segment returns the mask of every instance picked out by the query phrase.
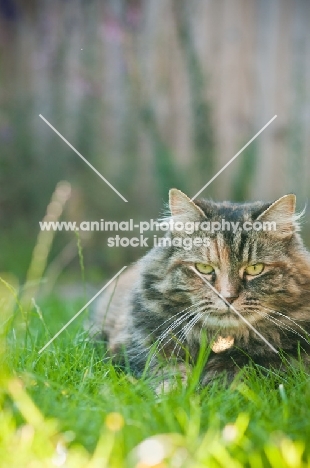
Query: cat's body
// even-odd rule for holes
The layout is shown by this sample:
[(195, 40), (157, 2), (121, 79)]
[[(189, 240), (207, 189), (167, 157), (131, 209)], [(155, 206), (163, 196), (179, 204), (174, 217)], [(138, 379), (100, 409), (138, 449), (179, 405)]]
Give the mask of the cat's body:
[[(295, 211), (295, 197), (289, 194), (272, 204), (259, 202), (246, 204), (216, 203), (202, 200), (194, 203), (174, 188), (170, 193), (170, 208), (173, 221), (182, 223), (210, 221), (245, 222), (276, 222), (276, 231), (232, 230), (219, 231), (212, 233), (199, 229), (190, 235), (183, 230), (170, 232), (166, 236), (172, 238), (199, 238), (203, 241), (189, 250), (177, 246), (155, 247), (134, 266), (128, 269), (120, 279), (116, 287), (112, 284), (98, 305), (95, 320), (95, 329), (107, 342), (110, 353), (120, 361), (129, 365), (131, 372), (139, 376), (144, 370), (147, 362), (151, 372), (158, 373), (161, 364), (167, 379), (171, 368), (179, 367), (184, 373), (185, 363), (195, 363), (204, 335), (212, 347), (209, 358), (202, 374), (202, 383), (205, 384), (224, 371), (230, 380), (242, 366), (252, 362), (267, 368), (273, 367), (278, 368), (282, 365), (281, 357), (272, 348), (283, 351), (288, 357), (297, 358), (300, 350), (306, 360), (310, 347), (308, 336), (310, 332), (310, 256), (304, 247), (297, 230)], [(245, 321), (237, 315), (236, 310), (241, 314)], [(209, 245), (203, 242), (208, 237)]]

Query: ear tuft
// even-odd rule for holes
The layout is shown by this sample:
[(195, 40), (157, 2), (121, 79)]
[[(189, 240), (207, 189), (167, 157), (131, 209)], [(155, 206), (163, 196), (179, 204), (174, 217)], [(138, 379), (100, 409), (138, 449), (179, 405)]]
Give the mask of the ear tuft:
[(186, 195), (178, 189), (173, 188), (169, 192), (169, 206), (172, 217), (181, 221), (196, 221), (200, 219), (205, 216), (204, 212)]
[(258, 221), (265, 222), (271, 222), (276, 223), (276, 229), (275, 234), (284, 237), (291, 236), (299, 227), (297, 221), (299, 217), (295, 215), (296, 201), (296, 196), (293, 194), (285, 195), (270, 205), (257, 219)]

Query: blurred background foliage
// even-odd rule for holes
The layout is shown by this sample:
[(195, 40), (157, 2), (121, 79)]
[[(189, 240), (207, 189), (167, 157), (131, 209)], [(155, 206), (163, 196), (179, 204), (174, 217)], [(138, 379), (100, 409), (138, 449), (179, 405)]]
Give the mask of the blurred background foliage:
[[(62, 220), (138, 220), (156, 218), (167, 200), (168, 189), (175, 186), (192, 196), (269, 120), (277, 113), (277, 119), (201, 196), (239, 201), (260, 199), (273, 200), (291, 191), (297, 194), (301, 209), (309, 197), (310, 153), (310, 1), (304, 0), (0, 0), (0, 261), (0, 270), (13, 273), (24, 280), (42, 220), (58, 183), (63, 179), (71, 184), (71, 194), (62, 214)], [(87, 280), (102, 280), (142, 255), (138, 248), (107, 248), (105, 233), (80, 234)], [(56, 233), (48, 261), (54, 269), (54, 277), (65, 270), (74, 278), (80, 261), (75, 233)], [(124, 203), (40, 118), (41, 113), (92, 164), (129, 200)]]

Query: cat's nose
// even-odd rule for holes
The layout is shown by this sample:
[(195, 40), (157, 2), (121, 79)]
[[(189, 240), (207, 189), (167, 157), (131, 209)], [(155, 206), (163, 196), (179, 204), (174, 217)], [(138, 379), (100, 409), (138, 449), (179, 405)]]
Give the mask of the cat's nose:
[(228, 296), (224, 297), (225, 300), (230, 304), (231, 304), (240, 296)]

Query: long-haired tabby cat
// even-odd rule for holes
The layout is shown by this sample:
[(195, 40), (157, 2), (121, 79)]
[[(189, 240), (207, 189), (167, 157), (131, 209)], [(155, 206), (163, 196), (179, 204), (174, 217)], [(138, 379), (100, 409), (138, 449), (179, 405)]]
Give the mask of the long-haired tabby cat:
[[(180, 244), (154, 247), (136, 264), (127, 270), (116, 286), (112, 284), (99, 302), (95, 316), (95, 328), (106, 341), (110, 353), (121, 362), (126, 363), (135, 375), (141, 375), (147, 364), (149, 371), (158, 374), (163, 372), (167, 379), (174, 368), (179, 368), (183, 374), (197, 361), (203, 335), (212, 348), (200, 381), (204, 385), (223, 372), (230, 381), (240, 368), (251, 362), (267, 368), (282, 368), (281, 353), (290, 358), (298, 358), (300, 352), (306, 361), (310, 348), (308, 334), (310, 330), (310, 257), (297, 231), (299, 217), (295, 213), (295, 196), (291, 194), (284, 196), (272, 203), (259, 202), (242, 204), (226, 202), (218, 203), (206, 200), (192, 201), (179, 190), (171, 189), (169, 200), (171, 216), (174, 221), (195, 223), (199, 230), (191, 233), (173, 230), (166, 234), (168, 238), (201, 238), (201, 242), (193, 242), (192, 249), (186, 249)], [(203, 221), (218, 222), (222, 224), (222, 220), (242, 226), (244, 222), (276, 222), (276, 230), (246, 230), (242, 228), (221, 230), (211, 233), (199, 228)]]

